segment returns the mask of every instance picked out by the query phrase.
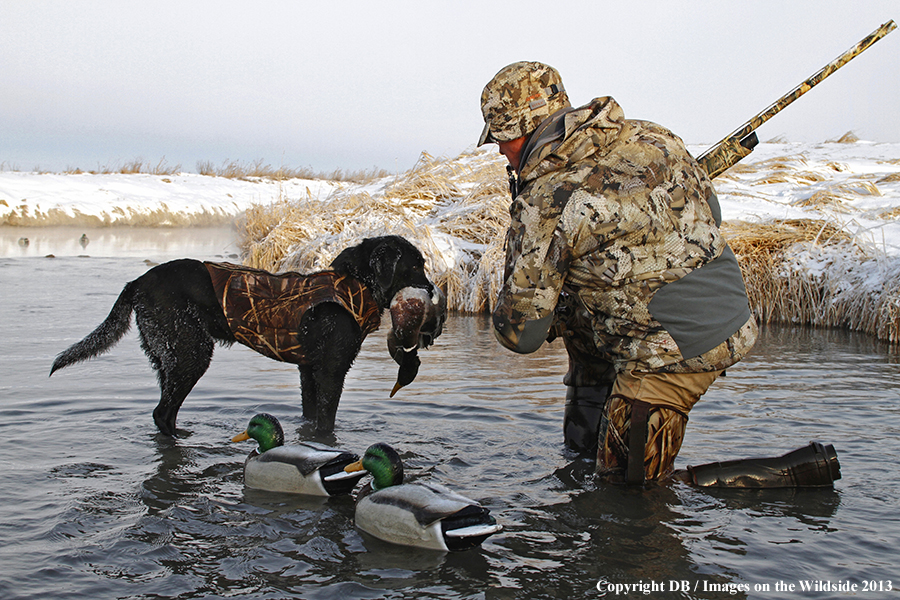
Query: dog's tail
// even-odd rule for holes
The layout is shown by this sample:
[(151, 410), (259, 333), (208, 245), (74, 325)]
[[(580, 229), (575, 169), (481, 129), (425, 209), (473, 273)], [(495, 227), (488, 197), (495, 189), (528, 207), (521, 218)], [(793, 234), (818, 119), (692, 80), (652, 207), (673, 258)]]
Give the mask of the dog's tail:
[(69, 347), (57, 356), (52, 366), (50, 374), (71, 364), (90, 359), (108, 351), (130, 330), (135, 282), (129, 282), (119, 296), (106, 319), (92, 332), (83, 339)]

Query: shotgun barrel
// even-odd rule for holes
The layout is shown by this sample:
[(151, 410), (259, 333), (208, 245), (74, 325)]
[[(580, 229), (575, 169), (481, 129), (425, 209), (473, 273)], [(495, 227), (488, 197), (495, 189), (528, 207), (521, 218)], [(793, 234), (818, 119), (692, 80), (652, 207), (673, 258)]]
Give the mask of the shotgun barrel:
[(725, 138), (702, 154), (697, 160), (712, 179), (725, 171), (743, 158), (749, 155), (758, 142), (755, 130), (761, 125), (844, 65), (897, 27), (892, 19), (864, 38), (853, 47), (835, 59), (737, 129)]

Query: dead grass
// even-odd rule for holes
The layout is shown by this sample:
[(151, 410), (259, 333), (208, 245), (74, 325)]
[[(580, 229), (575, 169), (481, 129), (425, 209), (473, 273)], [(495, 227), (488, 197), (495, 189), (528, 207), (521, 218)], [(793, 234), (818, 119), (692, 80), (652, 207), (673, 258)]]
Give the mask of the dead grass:
[(66, 170), (65, 173), (74, 174), (80, 174), (84, 173), (95, 174), (140, 174), (163, 175), (173, 175), (182, 171), (180, 164), (172, 165), (167, 164), (164, 157), (155, 163), (148, 163), (144, 159), (138, 158), (123, 163), (119, 163), (103, 166), (99, 166), (95, 169), (91, 170), (83, 170), (79, 168), (71, 168)]
[[(336, 181), (352, 183), (366, 183), (391, 175), (389, 171), (375, 167), (370, 170), (350, 170), (336, 169), (330, 172), (315, 170), (310, 167), (291, 168), (282, 166), (274, 167), (262, 160), (244, 162), (227, 160), (218, 166), (210, 161), (197, 161), (196, 172), (201, 175), (245, 180), (260, 179), (280, 180), (297, 179)], [(93, 169), (83, 169), (79, 167), (69, 167), (61, 172), (68, 174), (130, 174), (173, 175), (183, 172), (181, 164), (169, 165), (164, 157), (155, 163), (139, 158), (124, 162), (101, 165)], [(5, 161), (0, 164), (0, 171), (21, 171), (18, 166)], [(42, 173), (52, 172), (36, 166), (31, 172)]]
[[(410, 238), (424, 253), (430, 277), (446, 292), (450, 310), (468, 313), (489, 313), (500, 290), (509, 199), (503, 160), (481, 154), (438, 160), (424, 153), (414, 168), (407, 172), (385, 180), (382, 189), (367, 194), (352, 186), (340, 189), (327, 198), (282, 199), (274, 205), (253, 207), (242, 220), (242, 247), (246, 264), (275, 271), (293, 270), (308, 271), (326, 268), (341, 249), (373, 235), (396, 234)], [(809, 219), (763, 223), (725, 222), (722, 230), (738, 257), (747, 286), (751, 307), (761, 322), (783, 322), (859, 329), (895, 343), (900, 341), (900, 273), (888, 274), (892, 264), (868, 251), (835, 222)], [(815, 194), (801, 204), (811, 207), (842, 209), (846, 194), (877, 194), (877, 187), (867, 182), (854, 182)], [(797, 156), (769, 160), (769, 168), (780, 168), (796, 179)], [(451, 265), (444, 262), (445, 255), (453, 257)], [(875, 289), (870, 281), (885, 282)]]
[(884, 211), (878, 214), (878, 218), (886, 220), (889, 219), (896, 219), (900, 218), (900, 207), (895, 207)]
[(854, 132), (848, 131), (839, 138), (835, 140), (828, 140), (827, 143), (855, 143), (859, 141), (859, 139)]
[(897, 172), (878, 179), (876, 183), (887, 183), (896, 182), (900, 181), (900, 172)]
[(171, 210), (164, 203), (157, 208), (147, 211), (140, 211), (118, 207), (98, 215), (82, 213), (76, 209), (65, 210), (53, 208), (46, 211), (32, 210), (26, 205), (15, 207), (2, 217), (2, 226), (21, 227), (53, 227), (57, 226), (94, 228), (115, 226), (120, 227), (146, 227), (169, 228), (206, 227), (227, 227), (234, 223), (234, 215), (215, 208), (189, 214)]
[(738, 222), (723, 223), (723, 232), (738, 258), (746, 284), (751, 308), (761, 323), (780, 322), (828, 327), (842, 327), (865, 332), (892, 343), (900, 343), (900, 266), (886, 257), (868, 252), (841, 228), (832, 223), (815, 220), (792, 220), (758, 224)]
[[(872, 196), (881, 197), (882, 193), (876, 185), (864, 179), (860, 178), (822, 187), (807, 198), (802, 198), (794, 201), (790, 204), (793, 206), (816, 210), (826, 214), (849, 213), (856, 211), (850, 202), (860, 196)], [(824, 177), (822, 181), (828, 181)], [(787, 177), (793, 178), (793, 175)]]
[(809, 289), (808, 282), (801, 278), (785, 278), (781, 276), (784, 272), (783, 266), (789, 250), (799, 243), (826, 243), (843, 241), (844, 233), (826, 223), (810, 221), (781, 221), (765, 224), (734, 222), (723, 223), (722, 231), (736, 255), (744, 277), (751, 308), (761, 322), (781, 321), (803, 323), (809, 321), (808, 299), (818, 293)]
[(741, 162), (738, 162), (723, 173), (721, 173), (716, 179), (729, 179), (736, 180), (741, 178), (739, 176), (757, 172), (757, 169), (755, 165)]
[(846, 204), (843, 197), (833, 192), (825, 190), (821, 190), (816, 192), (808, 198), (795, 201), (791, 203), (792, 205), (807, 208), (812, 208), (818, 210), (829, 210), (834, 212), (847, 213), (851, 210)]
[(339, 181), (343, 182), (364, 183), (388, 176), (389, 172), (383, 169), (375, 168), (368, 170), (347, 171), (339, 169), (329, 172), (316, 171), (310, 167), (291, 168), (282, 166), (274, 167), (260, 159), (249, 163), (243, 163), (239, 161), (225, 161), (219, 166), (214, 165), (211, 161), (199, 161), (196, 166), (197, 173), (202, 175), (238, 179), (268, 179), (275, 180), (298, 179)]
[[(239, 226), (242, 233), (239, 244), (248, 265), (275, 271), (307, 271), (326, 268), (341, 249), (367, 237), (390, 234), (402, 235), (414, 241), (425, 256), (430, 278), (444, 290), (451, 310), (473, 313), (488, 311), (500, 285), (497, 264), (502, 263), (502, 245), (508, 223), (508, 191), (504, 167), (497, 160), (474, 154), (452, 160), (437, 159), (424, 152), (416, 165), (408, 172), (385, 181), (383, 189), (376, 195), (360, 192), (353, 187), (340, 189), (325, 199), (282, 199), (274, 205), (256, 206), (247, 211)], [(445, 251), (455, 255), (455, 264), (445, 264)]]

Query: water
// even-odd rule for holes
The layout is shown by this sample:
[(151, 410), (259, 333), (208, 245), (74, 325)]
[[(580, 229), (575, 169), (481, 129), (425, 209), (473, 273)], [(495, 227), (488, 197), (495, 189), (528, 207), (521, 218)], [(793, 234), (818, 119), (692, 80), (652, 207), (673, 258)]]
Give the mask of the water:
[[(609, 584), (644, 585), (626, 596), (609, 591), (605, 597), (694, 598), (845, 598), (841, 585), (857, 584), (857, 597), (897, 598), (900, 498), (897, 482), (900, 379), (897, 351), (866, 336), (839, 331), (765, 327), (753, 355), (727, 372), (693, 411), (678, 466), (746, 456), (779, 455), (816, 439), (835, 444), (844, 474), (833, 490), (748, 492), (703, 491), (678, 484), (641, 491), (596, 483), (588, 464), (568, 459), (562, 449), (563, 373), (566, 361), (558, 343), (526, 357), (509, 353), (494, 341), (486, 318), (452, 315), (438, 344), (423, 353), (419, 379), (389, 400), (396, 370), (385, 349), (384, 328), (370, 336), (347, 380), (334, 435), (320, 441), (359, 451), (378, 440), (399, 448), (411, 477), (436, 480), (487, 505), (505, 529), (476, 550), (447, 554), (395, 547), (360, 534), (354, 527), (351, 498), (321, 500), (244, 489), (241, 464), (252, 445), (229, 443), (257, 411), (271, 412), (282, 420), (289, 440), (310, 434), (301, 421), (297, 370), (239, 347), (218, 350), (209, 371), (185, 402), (177, 424), (190, 434), (173, 441), (156, 433), (150, 413), (159, 398), (155, 379), (132, 331), (110, 354), (47, 376), (54, 356), (103, 320), (123, 285), (146, 270), (145, 257), (155, 261), (181, 256), (229, 258), (235, 250), (227, 231), (218, 238), (184, 232), (180, 241), (164, 248), (120, 256), (73, 257), (81, 248), (49, 258), (10, 249), (0, 261), (0, 359), (0, 596), (4, 598), (537, 598), (600, 597)], [(819, 591), (799, 593), (801, 581), (819, 582)], [(863, 591), (864, 582), (875, 582), (876, 591)]]

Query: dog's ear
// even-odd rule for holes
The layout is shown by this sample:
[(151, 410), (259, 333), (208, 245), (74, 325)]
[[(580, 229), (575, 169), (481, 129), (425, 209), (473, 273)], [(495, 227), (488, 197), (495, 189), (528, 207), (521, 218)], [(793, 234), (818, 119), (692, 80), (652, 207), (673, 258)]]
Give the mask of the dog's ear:
[(389, 292), (395, 277), (395, 273), (397, 265), (401, 257), (401, 253), (400, 249), (393, 245), (382, 241), (372, 252), (369, 259), (369, 263), (380, 287), (385, 293)]
[(362, 255), (361, 248), (362, 244), (346, 248), (340, 252), (331, 263), (330, 268), (341, 273), (350, 274), (356, 276), (363, 270), (364, 262), (360, 260)]

